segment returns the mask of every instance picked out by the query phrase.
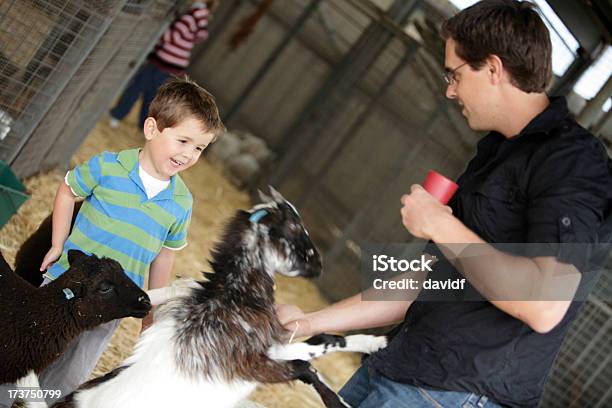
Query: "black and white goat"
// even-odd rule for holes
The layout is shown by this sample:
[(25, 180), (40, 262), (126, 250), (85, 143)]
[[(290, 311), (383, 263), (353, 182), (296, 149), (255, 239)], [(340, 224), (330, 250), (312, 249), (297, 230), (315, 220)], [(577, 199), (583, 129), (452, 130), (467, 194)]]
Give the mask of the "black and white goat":
[(151, 305), (148, 295), (129, 279), (117, 261), (105, 258), (100, 259), (94, 255), (87, 255), (77, 250), (69, 250), (68, 257), (70, 267), (65, 273), (47, 285), (36, 288), (15, 274), (0, 252), (0, 384), (18, 382), (19, 385), (38, 386), (36, 375), (63, 353), (71, 341), (82, 332), (115, 319), (131, 316), (142, 318), (150, 311)]
[(278, 273), (288, 276), (317, 277), (322, 269), (320, 256), (310, 239), (295, 208), (272, 189), (272, 199), (247, 211), (238, 211), (227, 227), (224, 236), (214, 249), (211, 264), (214, 273), (205, 273), (206, 280), (198, 281), (187, 279), (180, 280), (170, 287), (148, 291), (153, 304), (164, 302), (156, 311), (154, 324), (142, 334), (132, 355), (121, 366), (105, 376), (86, 383), (63, 402), (56, 404), (54, 408), (115, 408), (131, 406), (152, 408), (178, 406), (206, 406), (218, 408), (230, 408), (248, 396), (259, 383), (272, 383), (300, 380), (313, 385), (328, 407), (346, 407), (339, 397), (322, 382), (307, 360), (332, 351), (354, 351), (370, 353), (386, 346), (386, 338), (360, 335), (347, 337), (320, 335), (306, 343), (284, 344), (285, 331), (274, 313), (274, 275)]

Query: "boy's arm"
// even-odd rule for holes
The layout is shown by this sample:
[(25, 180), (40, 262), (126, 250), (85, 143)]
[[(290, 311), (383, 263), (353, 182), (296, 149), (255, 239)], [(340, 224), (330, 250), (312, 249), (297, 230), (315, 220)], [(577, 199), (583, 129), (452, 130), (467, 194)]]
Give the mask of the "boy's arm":
[(156, 258), (155, 258), (151, 264), (149, 274), (149, 280), (148, 289), (154, 289), (167, 286), (170, 283), (171, 273), (175, 257), (175, 251), (165, 247), (162, 247)]
[[(148, 288), (149, 290), (168, 286), (170, 282), (172, 269), (175, 257), (175, 251), (166, 247), (162, 247), (156, 258), (155, 258), (151, 264), (149, 272), (149, 279)], [(142, 330), (144, 330), (152, 324), (154, 308), (142, 321)]]
[(75, 201), (75, 197), (70, 188), (65, 182), (61, 182), (56, 194), (53, 211), (52, 222), (52, 246), (44, 258), (40, 268), (40, 272), (46, 270), (48, 266), (58, 259), (62, 252), (64, 244), (69, 234)]

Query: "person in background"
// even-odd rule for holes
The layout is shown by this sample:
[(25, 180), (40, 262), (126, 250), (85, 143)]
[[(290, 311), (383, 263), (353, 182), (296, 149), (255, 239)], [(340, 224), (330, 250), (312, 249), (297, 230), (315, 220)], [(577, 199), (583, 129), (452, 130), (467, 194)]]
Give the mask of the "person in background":
[(142, 127), (147, 116), (148, 108), (158, 89), (169, 77), (184, 75), (190, 63), (193, 47), (198, 43), (208, 38), (208, 23), (212, 12), (218, 5), (218, 0), (208, 0), (205, 2), (197, 1), (193, 3), (188, 11), (174, 20), (161, 37), (145, 63), (139, 70), (128, 85), (114, 108), (111, 109), (109, 124), (111, 128), (117, 128), (122, 120), (131, 110), (136, 101), (142, 96), (142, 104), (139, 119), (139, 127)]

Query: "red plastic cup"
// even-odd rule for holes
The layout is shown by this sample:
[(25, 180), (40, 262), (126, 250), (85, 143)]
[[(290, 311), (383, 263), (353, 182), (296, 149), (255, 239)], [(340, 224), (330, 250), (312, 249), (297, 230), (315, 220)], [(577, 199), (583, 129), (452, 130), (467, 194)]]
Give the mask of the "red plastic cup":
[(451, 180), (445, 177), (436, 171), (430, 170), (427, 175), (423, 183), (423, 188), (433, 196), (437, 198), (442, 204), (446, 205), (452, 197), (458, 188), (458, 185)]

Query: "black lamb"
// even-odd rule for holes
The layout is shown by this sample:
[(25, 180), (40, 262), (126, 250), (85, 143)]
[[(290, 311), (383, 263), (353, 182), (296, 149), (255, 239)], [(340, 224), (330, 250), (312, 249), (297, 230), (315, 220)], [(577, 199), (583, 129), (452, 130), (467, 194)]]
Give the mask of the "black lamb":
[(69, 343), (84, 330), (91, 329), (103, 323), (116, 319), (130, 316), (140, 318), (145, 317), (151, 308), (149, 296), (127, 277), (118, 262), (110, 259), (85, 254), (77, 250), (69, 250), (68, 257), (70, 268), (58, 278), (47, 285), (35, 288), (16, 274), (0, 254), (0, 383), (13, 383), (31, 373), (38, 374), (64, 352)]

